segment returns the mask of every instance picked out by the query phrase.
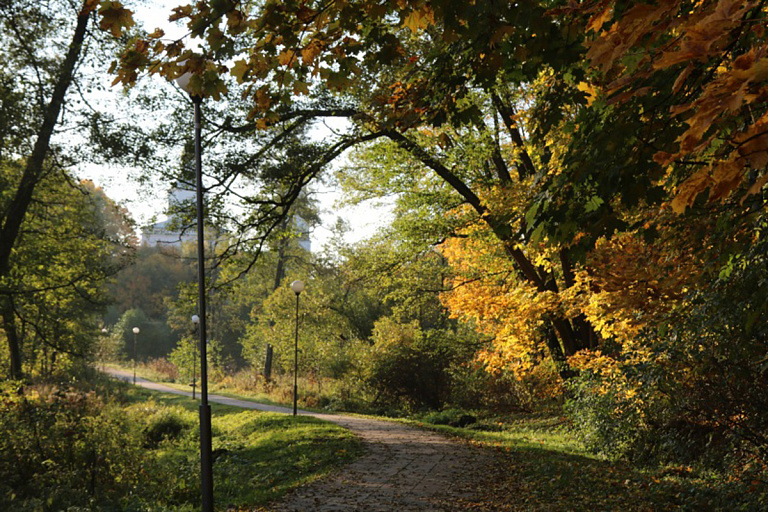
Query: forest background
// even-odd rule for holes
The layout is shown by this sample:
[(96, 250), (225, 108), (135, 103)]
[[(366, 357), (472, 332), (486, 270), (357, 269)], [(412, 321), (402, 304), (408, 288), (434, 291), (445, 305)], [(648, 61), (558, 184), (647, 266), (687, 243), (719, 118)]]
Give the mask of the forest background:
[[(85, 379), (94, 359), (144, 360), (169, 378), (189, 383), (195, 347), (189, 319), (196, 310), (192, 252), (139, 247), (128, 214), (92, 185), (76, 180), (78, 168), (97, 161), (140, 168), (139, 184), (192, 184), (185, 154), (191, 132), (189, 97), (152, 79), (192, 73), (192, 94), (203, 98), (207, 218), (217, 238), (208, 261), (211, 363), (216, 382), (265, 390), (291, 371), (295, 297), (286, 284), (302, 278), (300, 347), (305, 406), (394, 414), (452, 409), (476, 418), (512, 411), (554, 411), (565, 416), (588, 448), (602, 455), (642, 463), (700, 464), (746, 482), (764, 483), (768, 452), (765, 219), (768, 154), (768, 53), (764, 1), (572, 2), (329, 1), (203, 2), (175, 7), (170, 17), (189, 31), (179, 40), (134, 26), (131, 10), (117, 1), (1, 2), (4, 68), (0, 74), (0, 337), (6, 384)], [(393, 222), (371, 239), (352, 245), (343, 243), (343, 222), (325, 254), (309, 254), (298, 246), (297, 216), (311, 226), (319, 220), (310, 189), (319, 180), (335, 180), (353, 202), (386, 197), (394, 203)], [(170, 213), (181, 231), (194, 229), (195, 207), (184, 203)], [(125, 92), (94, 94), (105, 70)], [(323, 139), (308, 136), (315, 126), (339, 118)], [(274, 350), (271, 368), (265, 372), (268, 345)]]

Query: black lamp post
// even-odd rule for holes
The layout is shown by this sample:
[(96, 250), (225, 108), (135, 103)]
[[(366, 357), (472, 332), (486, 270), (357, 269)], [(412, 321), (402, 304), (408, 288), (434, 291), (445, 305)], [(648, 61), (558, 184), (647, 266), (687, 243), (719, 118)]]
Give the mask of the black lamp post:
[(137, 348), (137, 337), (140, 331), (139, 327), (133, 327), (132, 331), (134, 335), (133, 368), (133, 384), (136, 385), (136, 370)]
[(291, 288), (296, 296), (295, 321), (295, 349), (294, 372), (293, 406), (293, 415), (297, 416), (297, 385), (298, 363), (298, 343), (299, 321), (299, 297), (302, 291), (304, 291), (305, 287), (304, 283), (300, 280), (296, 280), (291, 283)]
[[(197, 356), (197, 343), (195, 343), (193, 347), (193, 359), (192, 357), (193, 374), (192, 383), (191, 383), (193, 399), (197, 398), (196, 397), (196, 378)], [(200, 322), (200, 319), (198, 315), (192, 315), (191, 319), (194, 325), (195, 335), (197, 332), (198, 326)]]
[(205, 252), (204, 224), (202, 171), (201, 158), (202, 154), (201, 141), (201, 110), (202, 96), (192, 93), (189, 86), (192, 73), (185, 73), (176, 80), (179, 87), (190, 95), (194, 106), (195, 164), (196, 192), (197, 241), (198, 265), (198, 299), (201, 367), (200, 440), (202, 508), (203, 512), (213, 512), (212, 440), (211, 419), (211, 410), (208, 401), (207, 378), (206, 315), (205, 278), (204, 258)]

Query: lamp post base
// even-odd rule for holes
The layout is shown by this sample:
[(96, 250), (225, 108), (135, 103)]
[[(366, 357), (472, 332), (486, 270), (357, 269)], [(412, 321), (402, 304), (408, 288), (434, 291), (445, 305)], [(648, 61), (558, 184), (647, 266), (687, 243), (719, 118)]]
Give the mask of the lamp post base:
[(200, 419), (200, 438), (201, 460), (201, 476), (202, 508), (203, 512), (213, 512), (213, 486), (212, 463), (212, 439), (211, 416), (211, 409), (209, 404), (201, 404), (199, 409)]

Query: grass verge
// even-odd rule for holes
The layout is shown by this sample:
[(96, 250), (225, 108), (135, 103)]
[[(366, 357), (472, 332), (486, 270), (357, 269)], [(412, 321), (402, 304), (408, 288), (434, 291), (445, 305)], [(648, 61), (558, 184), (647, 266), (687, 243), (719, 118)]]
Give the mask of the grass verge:
[[(214, 499), (217, 510), (254, 510), (278, 498), (291, 489), (319, 478), (357, 457), (362, 449), (359, 441), (347, 430), (336, 425), (306, 416), (293, 417), (289, 415), (250, 411), (218, 404), (212, 404), (214, 468)], [(183, 396), (155, 392), (131, 387), (126, 392), (134, 408), (144, 408), (148, 416), (158, 413), (161, 418), (157, 423), (173, 424), (156, 411), (165, 408), (172, 410), (182, 424), (193, 425), (192, 434), (172, 442), (161, 443), (157, 451), (158, 463), (167, 469), (168, 485), (166, 510), (188, 510), (185, 501), (198, 500), (199, 450), (196, 426), (199, 402)]]

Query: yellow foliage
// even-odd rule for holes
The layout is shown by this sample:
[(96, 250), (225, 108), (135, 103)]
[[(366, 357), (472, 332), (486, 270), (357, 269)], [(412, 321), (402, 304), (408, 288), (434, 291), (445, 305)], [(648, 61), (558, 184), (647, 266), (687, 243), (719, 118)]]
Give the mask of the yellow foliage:
[[(492, 372), (507, 370), (521, 377), (535, 370), (546, 354), (539, 338), (539, 330), (546, 316), (561, 307), (557, 293), (537, 291), (531, 284), (518, 278), (510, 260), (505, 255), (498, 242), (492, 239), (473, 236), (471, 237), (450, 239), (441, 246), (441, 251), (451, 264), (455, 273), (450, 291), (443, 293), (441, 299), (453, 317), (472, 323), (479, 331), (492, 336), (493, 340), (490, 348), (480, 353), (477, 358)], [(476, 231), (479, 227), (468, 228), (469, 232)]]
[(694, 246), (684, 236), (670, 232), (666, 237), (649, 244), (636, 233), (623, 233), (615, 236), (610, 240), (603, 238), (598, 241), (585, 266), (575, 272), (576, 284), (563, 294), (571, 316), (581, 311), (604, 338), (611, 338), (621, 343), (631, 345), (642, 328), (650, 326), (662, 319), (671, 309), (680, 303), (686, 291), (701, 274), (703, 264), (695, 255)]

